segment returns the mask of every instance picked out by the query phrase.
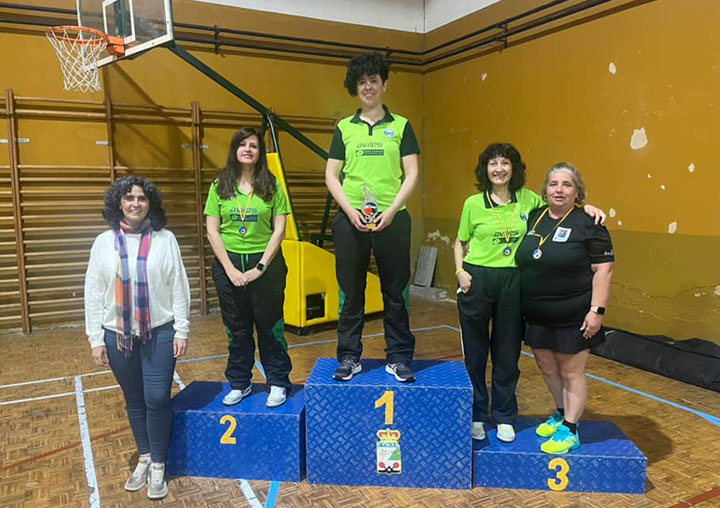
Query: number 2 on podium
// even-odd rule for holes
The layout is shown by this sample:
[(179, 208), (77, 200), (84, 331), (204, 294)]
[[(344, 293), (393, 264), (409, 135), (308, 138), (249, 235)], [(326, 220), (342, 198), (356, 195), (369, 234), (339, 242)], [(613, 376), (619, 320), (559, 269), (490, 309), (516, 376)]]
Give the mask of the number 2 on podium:
[(375, 409), (379, 408), (385, 404), (385, 425), (393, 425), (394, 417), (394, 391), (385, 391), (381, 397), (375, 401)]
[(228, 427), (222, 436), (220, 440), (220, 444), (236, 444), (236, 438), (232, 436), (232, 435), (236, 428), (237, 423), (235, 418), (229, 415), (225, 415), (221, 417), (220, 422), (223, 425), (229, 423)]
[(548, 465), (548, 469), (552, 470), (556, 470), (556, 478), (549, 478), (547, 482), (550, 489), (557, 491), (561, 491), (565, 490), (569, 482), (568, 474), (570, 470), (569, 464), (562, 458), (553, 458)]

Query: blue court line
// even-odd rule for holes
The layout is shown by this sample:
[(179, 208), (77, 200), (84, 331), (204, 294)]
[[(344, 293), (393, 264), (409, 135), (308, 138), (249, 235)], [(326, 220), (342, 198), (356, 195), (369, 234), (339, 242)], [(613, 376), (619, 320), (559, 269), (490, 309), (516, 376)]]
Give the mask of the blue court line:
[[(720, 427), (720, 418), (714, 416), (686, 406), (653, 395), (612, 381), (590, 373), (586, 373), (585, 375), (590, 378), (630, 392), (671, 406), (694, 414), (706, 420), (712, 424)], [(521, 354), (534, 358), (533, 354), (521, 350)]]
[(280, 486), (280, 481), (273, 481), (272, 482), (269, 488), (267, 500), (264, 508), (274, 508), (275, 506)]
[(267, 379), (266, 376), (264, 369), (260, 361), (256, 359), (254, 363), (257, 368), (260, 372), (263, 377), (263, 378)]
[(588, 377), (631, 392), (651, 399), (660, 402), (667, 404), (678, 409), (687, 411), (701, 417), (714, 425), (720, 427), (720, 418), (714, 416), (682, 405), (641, 391), (628, 387), (592, 374), (586, 373)]
[[(716, 426), (720, 427), (720, 418), (680, 404), (658, 397), (653, 395), (612, 381), (586, 372), (586, 376), (592, 379), (603, 382), (610, 385), (653, 400), (669, 405), (678, 409), (686, 411), (701, 417)], [(447, 325), (443, 325), (447, 328), (460, 333), (460, 329)], [(533, 354), (521, 350), (522, 354), (534, 358)]]
[[(269, 488), (267, 500), (264, 508), (274, 508), (278, 494), (280, 486), (280, 481), (272, 481)], [(260, 372), (263, 378), (267, 379), (266, 374), (262, 365), (260, 361), (256, 359), (254, 363), (256, 367)]]

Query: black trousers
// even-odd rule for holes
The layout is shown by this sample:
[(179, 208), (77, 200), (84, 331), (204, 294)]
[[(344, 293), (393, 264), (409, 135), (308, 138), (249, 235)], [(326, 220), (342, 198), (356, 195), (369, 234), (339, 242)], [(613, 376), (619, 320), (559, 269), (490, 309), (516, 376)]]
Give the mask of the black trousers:
[[(260, 358), (268, 384), (290, 388), (289, 375), (292, 369), (292, 363), (287, 351), (287, 344), (283, 336), (284, 328), (283, 311), (287, 269), (281, 250), (279, 251), (262, 276), (244, 287), (238, 287), (232, 284), (221, 264), (215, 259), (213, 266), (213, 276), (218, 294), (222, 317), (228, 336), (228, 345), (229, 355), (225, 375), (233, 389), (245, 389), (250, 385), (255, 358), (255, 342), (253, 336), (253, 326), (256, 328)], [(245, 272), (256, 266), (263, 254), (240, 254), (228, 252), (231, 261), (238, 270)]]
[(340, 361), (346, 356), (361, 357), (363, 349), (361, 339), (363, 327), (367, 273), (371, 250), (375, 257), (378, 268), (384, 305), (384, 328), (386, 343), (386, 358), (389, 363), (410, 363), (414, 353), (415, 339), (409, 328), (409, 299), (411, 219), (407, 210), (401, 210), (395, 216), (392, 224), (381, 232), (360, 232), (350, 222), (346, 215), (341, 211), (336, 214), (333, 225), (337, 277), (340, 290), (340, 311), (339, 315), (337, 356)]
[[(520, 373), (518, 363), (524, 326), (522, 316), (518, 270), (514, 268), (489, 268), (464, 263), (464, 268), (472, 277), (472, 284), (467, 293), (458, 292), (457, 302), (462, 335), (462, 341), (465, 364), (473, 386), (473, 421), (484, 421), (488, 419), (488, 405), (489, 401), (485, 378), (488, 352), (492, 360), (492, 418), (497, 423), (514, 424), (518, 411), (515, 390)], [(492, 321), (492, 332), (488, 332)]]

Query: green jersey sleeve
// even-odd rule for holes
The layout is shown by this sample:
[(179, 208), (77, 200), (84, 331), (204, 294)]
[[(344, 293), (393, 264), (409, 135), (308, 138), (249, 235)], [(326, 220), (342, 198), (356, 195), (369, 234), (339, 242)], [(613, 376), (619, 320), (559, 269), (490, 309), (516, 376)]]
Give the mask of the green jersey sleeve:
[(470, 240), (472, 233), (472, 227), (470, 215), (470, 208), (469, 203), (467, 199), (463, 205), (463, 209), (461, 214), (460, 223), (457, 235), (461, 242), (466, 242)]
[(291, 211), (283, 188), (280, 182), (277, 180), (277, 187), (273, 197), (273, 215), (287, 215), (291, 213)]
[(206, 203), (204, 210), (204, 214), (210, 216), (214, 217), (219, 218), (221, 217), (219, 196), (218, 196), (216, 188), (218, 183), (216, 181), (211, 184), (208, 195)]
[(544, 207), (546, 204), (542, 199), (540, 195), (529, 189), (524, 189), (527, 191), (530, 210), (533, 210)]

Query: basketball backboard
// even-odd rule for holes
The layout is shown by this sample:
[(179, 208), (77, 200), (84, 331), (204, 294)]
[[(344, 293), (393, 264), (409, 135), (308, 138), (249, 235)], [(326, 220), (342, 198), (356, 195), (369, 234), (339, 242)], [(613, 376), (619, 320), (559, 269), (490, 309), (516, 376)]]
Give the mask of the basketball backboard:
[(100, 59), (98, 63), (99, 67), (109, 64), (120, 58), (131, 57), (159, 45), (173, 40), (173, 26), (171, 0), (77, 0), (78, 16), (78, 22), (80, 26), (97, 29), (111, 36), (123, 37), (125, 44), (125, 54), (121, 56), (109, 55)]

